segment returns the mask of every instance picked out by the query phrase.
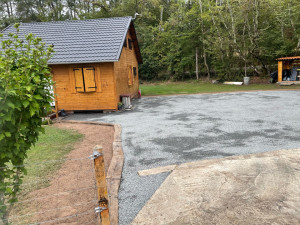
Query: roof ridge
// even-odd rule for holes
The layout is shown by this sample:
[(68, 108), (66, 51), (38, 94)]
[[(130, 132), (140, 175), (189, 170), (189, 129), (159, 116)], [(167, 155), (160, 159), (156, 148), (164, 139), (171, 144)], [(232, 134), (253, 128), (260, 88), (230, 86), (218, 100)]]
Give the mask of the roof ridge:
[(102, 18), (86, 19), (72, 20), (68, 20), (52, 21), (40, 21), (42, 22), (35, 21), (23, 23), (22, 22), (19, 24), (39, 24), (44, 23), (42, 24), (49, 23), (59, 23), (74, 22), (74, 23), (76, 22), (93, 21), (104, 20), (119, 19), (124, 18), (128, 18), (132, 19), (132, 17), (130, 16), (125, 16), (123, 17), (116, 17)]

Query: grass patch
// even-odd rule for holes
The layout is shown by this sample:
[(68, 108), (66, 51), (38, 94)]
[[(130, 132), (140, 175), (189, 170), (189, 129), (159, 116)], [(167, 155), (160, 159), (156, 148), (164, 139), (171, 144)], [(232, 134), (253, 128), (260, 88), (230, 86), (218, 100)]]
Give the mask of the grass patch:
[(184, 94), (204, 93), (225, 92), (243, 91), (256, 90), (273, 90), (300, 89), (300, 86), (296, 85), (288, 86), (281, 86), (274, 84), (252, 84), (244, 86), (244, 85), (239, 86), (233, 85), (217, 84), (213, 84), (206, 82), (200, 82), (195, 81), (191, 82), (177, 82), (169, 83), (165, 82), (144, 84), (140, 85), (141, 90), (143, 96), (161, 95)]
[[(29, 192), (38, 189), (48, 186), (52, 176), (60, 167), (65, 157), (70, 151), (74, 149), (74, 144), (82, 139), (83, 135), (75, 131), (64, 129), (57, 128), (52, 126), (45, 126), (45, 134), (41, 134), (37, 143), (28, 152), (28, 157), (25, 161), (27, 171), (27, 175), (24, 177), (23, 182), (21, 194), (24, 195)], [(30, 183), (34, 183), (31, 185), (26, 185)]]

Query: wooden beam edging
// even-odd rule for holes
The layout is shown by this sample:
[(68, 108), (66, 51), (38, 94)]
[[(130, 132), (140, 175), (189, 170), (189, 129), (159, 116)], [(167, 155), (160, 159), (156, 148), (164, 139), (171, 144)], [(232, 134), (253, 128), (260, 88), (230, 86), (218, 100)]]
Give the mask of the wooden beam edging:
[(63, 120), (61, 120), (57, 123), (71, 123), (72, 125), (72, 123), (76, 124), (74, 123), (79, 124), (87, 124), (96, 125), (111, 126), (115, 126), (115, 124), (105, 123), (101, 122), (85, 121), (69, 120), (61, 119)]
[(122, 143), (121, 134), (122, 129), (120, 125), (116, 124), (114, 126), (115, 131), (114, 134), (113, 150), (113, 154), (107, 174), (106, 181), (107, 179), (107, 184), (109, 195), (110, 220), (111, 224), (112, 225), (118, 225), (119, 221), (119, 215), (118, 194), (121, 180), (124, 161), (124, 155), (122, 147)]
[(124, 155), (122, 147), (122, 140), (121, 135), (122, 129), (121, 125), (117, 124), (104, 123), (100, 122), (81, 121), (69, 120), (62, 120), (58, 123), (66, 123), (89, 124), (93, 125), (114, 126), (114, 132), (113, 151), (112, 158), (108, 170), (106, 177), (106, 180), (108, 192), (108, 197), (110, 220), (111, 225), (118, 225), (119, 219), (119, 212), (118, 195), (121, 179), (124, 161)]

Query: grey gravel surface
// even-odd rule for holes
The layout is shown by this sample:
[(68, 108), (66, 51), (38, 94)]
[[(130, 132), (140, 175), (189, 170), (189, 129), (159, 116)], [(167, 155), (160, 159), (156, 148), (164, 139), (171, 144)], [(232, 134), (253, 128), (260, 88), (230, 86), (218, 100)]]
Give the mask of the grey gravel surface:
[(96, 121), (122, 124), (123, 149), (125, 154), (125, 161), (119, 195), (120, 209), (119, 213), (120, 225), (129, 224), (168, 175), (167, 173), (144, 177), (139, 177), (137, 173), (140, 170), (210, 158), (214, 158), (284, 149), (300, 148), (299, 136), (300, 132), (300, 91), (262, 91), (258, 92), (248, 92), (213, 94), (149, 97), (134, 101), (134, 110), (121, 113), (87, 113), (75, 114), (67, 118), (71, 120)]

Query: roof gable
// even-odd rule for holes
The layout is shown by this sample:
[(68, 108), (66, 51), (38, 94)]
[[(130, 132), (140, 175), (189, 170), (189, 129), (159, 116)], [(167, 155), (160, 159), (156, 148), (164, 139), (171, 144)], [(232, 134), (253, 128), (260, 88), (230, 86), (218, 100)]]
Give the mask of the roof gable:
[[(134, 29), (131, 17), (117, 17), (115, 18), (109, 18), (86, 20), (81, 20), (46, 22), (22, 23), (20, 25), (20, 37), (30, 33), (42, 38), (47, 45), (54, 45), (54, 56), (49, 60), (49, 64), (68, 64), (83, 63), (106, 62), (114, 62), (119, 60), (125, 38), (130, 26)], [(16, 32), (12, 25), (1, 32), (7, 37), (8, 32)], [(139, 63), (142, 63), (139, 50), (137, 40), (135, 40), (137, 46), (136, 53)]]

